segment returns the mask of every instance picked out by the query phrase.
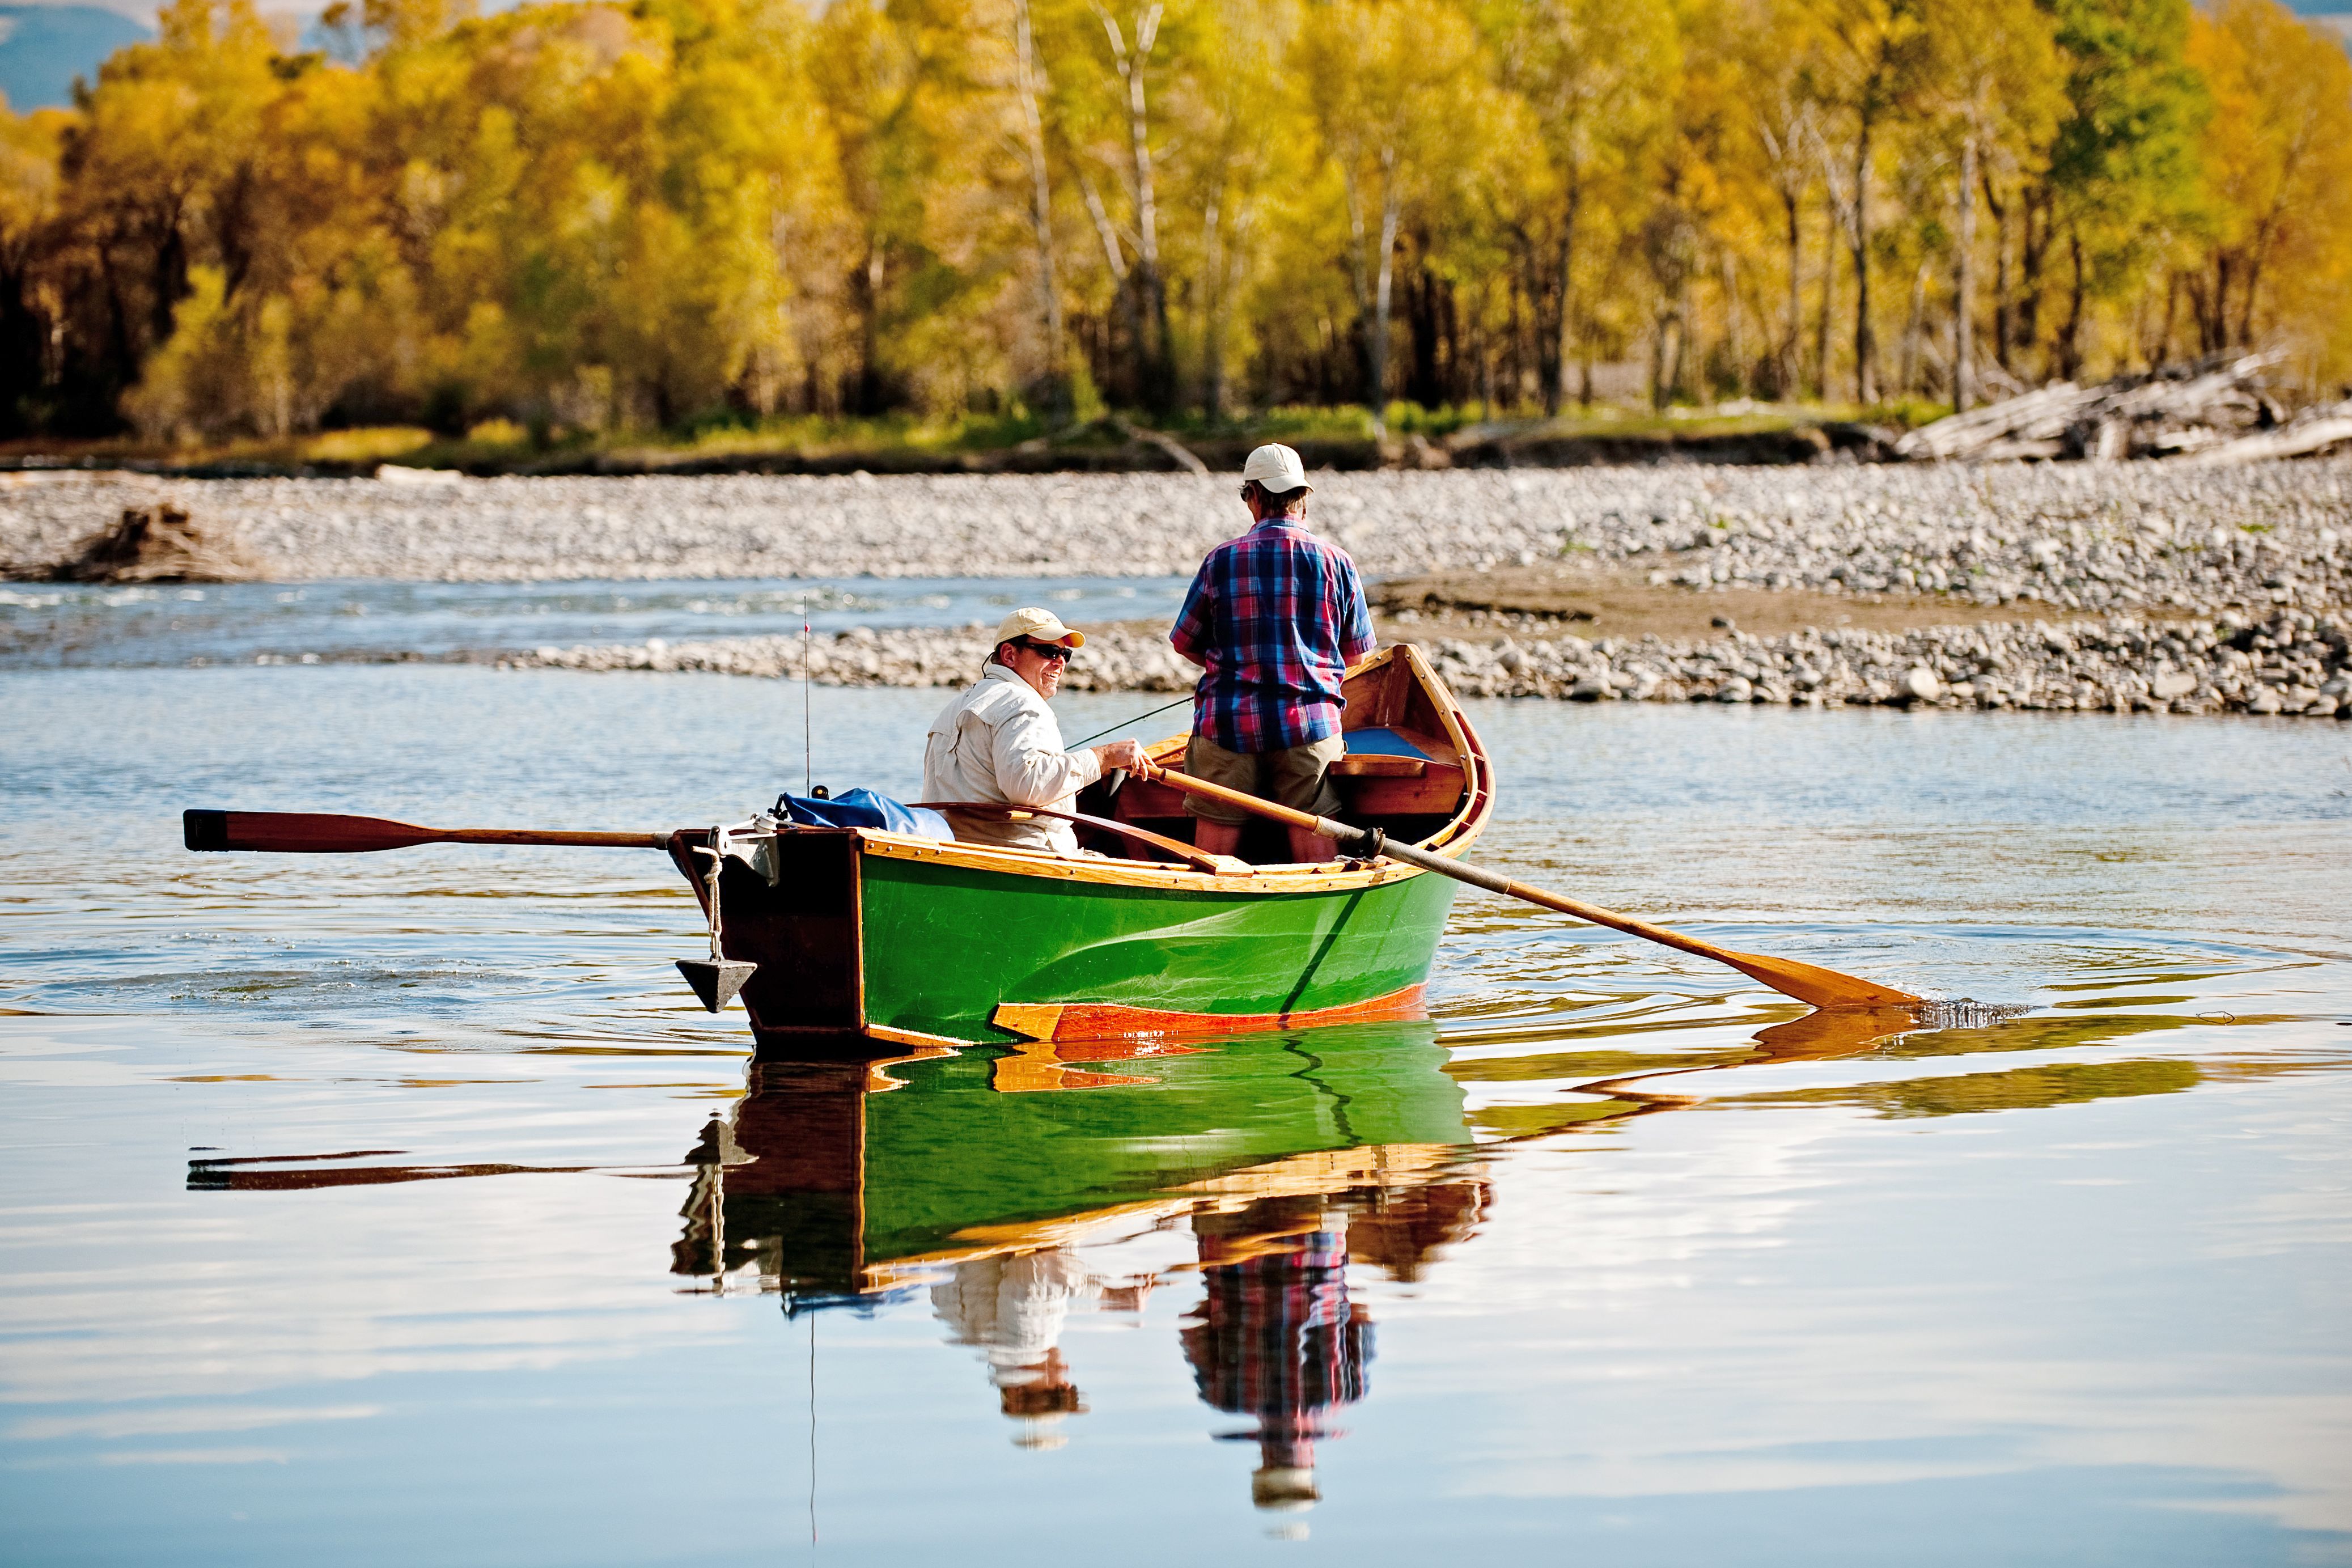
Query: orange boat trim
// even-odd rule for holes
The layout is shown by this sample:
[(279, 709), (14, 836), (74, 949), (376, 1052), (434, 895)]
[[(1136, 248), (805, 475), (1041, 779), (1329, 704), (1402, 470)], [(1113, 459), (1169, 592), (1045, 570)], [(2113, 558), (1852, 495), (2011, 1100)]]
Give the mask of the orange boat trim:
[(1119, 1038), (1145, 1036), (1195, 1037), (1253, 1031), (1414, 1017), (1422, 1015), (1425, 984), (1418, 984), (1382, 996), (1340, 1006), (1286, 1013), (1224, 1015), (1158, 1010), (1115, 1005), (1001, 1003), (991, 1015), (991, 1025), (1028, 1040), (1045, 1042)]

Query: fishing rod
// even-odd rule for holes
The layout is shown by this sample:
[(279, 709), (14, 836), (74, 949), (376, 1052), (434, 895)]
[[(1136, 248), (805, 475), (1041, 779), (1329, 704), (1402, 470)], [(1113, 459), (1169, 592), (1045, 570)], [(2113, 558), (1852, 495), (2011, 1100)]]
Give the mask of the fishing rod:
[(1194, 694), (1189, 692), (1176, 700), (1148, 711), (1118, 722), (1071, 744), (1068, 749), (1083, 746), (1104, 736), (1192, 701)]

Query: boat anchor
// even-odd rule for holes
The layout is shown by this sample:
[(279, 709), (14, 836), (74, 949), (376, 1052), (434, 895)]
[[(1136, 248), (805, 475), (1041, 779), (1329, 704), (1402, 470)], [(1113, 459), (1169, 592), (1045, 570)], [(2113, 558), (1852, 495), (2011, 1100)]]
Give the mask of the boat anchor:
[(754, 963), (729, 960), (723, 956), (721, 942), (720, 883), (724, 857), (719, 848), (719, 832), (714, 827), (711, 847), (698, 847), (694, 853), (709, 857), (711, 863), (708, 879), (710, 948), (709, 960), (675, 960), (677, 968), (708, 1012), (718, 1013), (737, 994), (758, 967)]

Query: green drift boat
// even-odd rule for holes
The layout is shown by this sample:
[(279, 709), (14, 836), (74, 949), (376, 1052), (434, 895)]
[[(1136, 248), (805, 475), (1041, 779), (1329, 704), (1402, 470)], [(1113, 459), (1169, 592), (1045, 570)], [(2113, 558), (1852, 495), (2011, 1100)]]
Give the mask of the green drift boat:
[[(1453, 881), (1391, 861), (1258, 866), (1193, 851), (1180, 795), (1166, 785), (1138, 780), (1115, 790), (1098, 783), (1079, 797), (1081, 842), (1106, 857), (1082, 859), (860, 828), (806, 827), (765, 817), (742, 828), (674, 833), (667, 846), (709, 913), (716, 886), (718, 945), (725, 961), (757, 965), (740, 992), (758, 1037), (773, 1040), (858, 1035), (900, 1043), (951, 1045), (1221, 1034), (1245, 1029), (1415, 1016), (1454, 891)], [(1349, 753), (1335, 770), (1345, 819), (1454, 858), (1467, 851), (1492, 815), (1493, 775), (1473, 730), (1417, 649), (1403, 644), (1380, 652), (1348, 675), (1343, 725)], [(1185, 736), (1147, 747), (1156, 765), (1181, 771)]]

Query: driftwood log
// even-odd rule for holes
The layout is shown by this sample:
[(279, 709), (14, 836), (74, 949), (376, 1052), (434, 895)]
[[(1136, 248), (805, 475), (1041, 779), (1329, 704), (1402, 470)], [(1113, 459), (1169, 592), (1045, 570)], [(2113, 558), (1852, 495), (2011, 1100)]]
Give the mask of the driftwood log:
[(2278, 355), (2260, 353), (2165, 368), (2087, 387), (2063, 382), (1937, 421), (1905, 435), (1895, 446), (1897, 455), (1913, 458), (2115, 459), (2196, 454), (2204, 462), (2229, 462), (2317, 453), (2352, 437), (2352, 405), (2315, 411), (2291, 422), (2259, 378)]
[(119, 523), (91, 538), (76, 557), (53, 568), (48, 574), (55, 581), (98, 584), (179, 583), (216, 583), (255, 580), (267, 574), (260, 563), (226, 539), (194, 521), (185, 510), (166, 501), (152, 508), (126, 508)]

